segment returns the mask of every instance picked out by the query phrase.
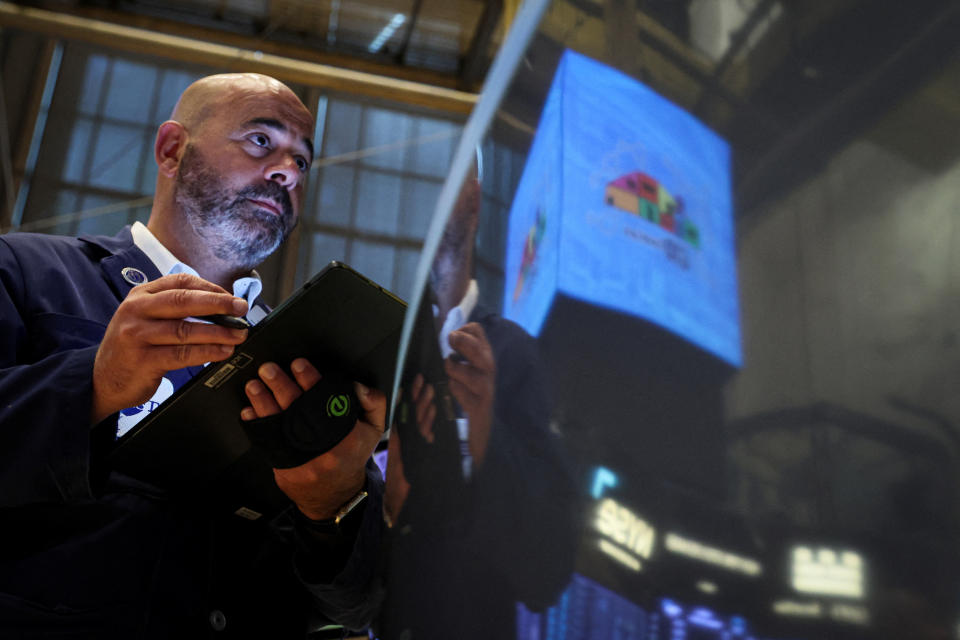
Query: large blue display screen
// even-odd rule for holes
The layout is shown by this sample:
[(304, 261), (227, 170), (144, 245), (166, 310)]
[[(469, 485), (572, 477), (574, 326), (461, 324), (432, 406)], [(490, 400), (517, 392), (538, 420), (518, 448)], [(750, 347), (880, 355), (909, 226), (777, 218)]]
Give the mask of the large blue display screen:
[(558, 66), (510, 213), (507, 244), (504, 314), (537, 336), (549, 314), (556, 292), (653, 321), (734, 365), (742, 364), (730, 184), (729, 145), (696, 119), (629, 76), (568, 50)]

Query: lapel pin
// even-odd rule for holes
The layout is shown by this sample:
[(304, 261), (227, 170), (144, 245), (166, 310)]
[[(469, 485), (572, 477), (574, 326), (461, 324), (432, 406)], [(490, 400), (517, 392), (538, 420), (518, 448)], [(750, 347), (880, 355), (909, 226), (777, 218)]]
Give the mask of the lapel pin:
[(144, 272), (136, 268), (130, 267), (125, 267), (121, 270), (121, 274), (124, 280), (130, 284), (136, 286), (147, 282), (148, 278)]

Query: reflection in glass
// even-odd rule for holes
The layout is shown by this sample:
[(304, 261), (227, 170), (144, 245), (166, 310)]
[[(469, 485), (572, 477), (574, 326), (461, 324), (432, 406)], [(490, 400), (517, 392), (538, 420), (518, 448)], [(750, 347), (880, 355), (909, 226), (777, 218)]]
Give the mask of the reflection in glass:
[(424, 300), (403, 382), (404, 388), (396, 425), (389, 438), (385, 511), (391, 524), (386, 599), (380, 631), (381, 637), (481, 637), (514, 635), (517, 602), (539, 610), (553, 603), (569, 579), (576, 540), (572, 476), (559, 451), (559, 441), (549, 428), (551, 405), (546, 374), (541, 365), (534, 340), (518, 326), (479, 303), (480, 294), (475, 275), (475, 248), (480, 215), (481, 188), (478, 161), (460, 191), (433, 261), (428, 294)]

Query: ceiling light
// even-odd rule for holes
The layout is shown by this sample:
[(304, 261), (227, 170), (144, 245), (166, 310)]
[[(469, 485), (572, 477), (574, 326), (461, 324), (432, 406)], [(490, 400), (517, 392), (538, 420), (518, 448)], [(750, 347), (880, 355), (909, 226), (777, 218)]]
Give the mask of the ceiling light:
[(369, 45), (368, 50), (372, 53), (377, 53), (382, 47), (394, 34), (399, 27), (405, 22), (406, 18), (405, 14), (396, 13), (390, 21), (379, 33)]

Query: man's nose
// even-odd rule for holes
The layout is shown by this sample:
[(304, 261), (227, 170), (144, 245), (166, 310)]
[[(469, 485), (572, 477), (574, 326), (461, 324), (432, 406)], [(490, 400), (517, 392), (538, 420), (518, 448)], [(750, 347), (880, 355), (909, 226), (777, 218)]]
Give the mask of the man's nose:
[(287, 189), (293, 188), (297, 184), (300, 177), (300, 171), (295, 159), (289, 155), (284, 155), (266, 168), (266, 178), (277, 183)]

